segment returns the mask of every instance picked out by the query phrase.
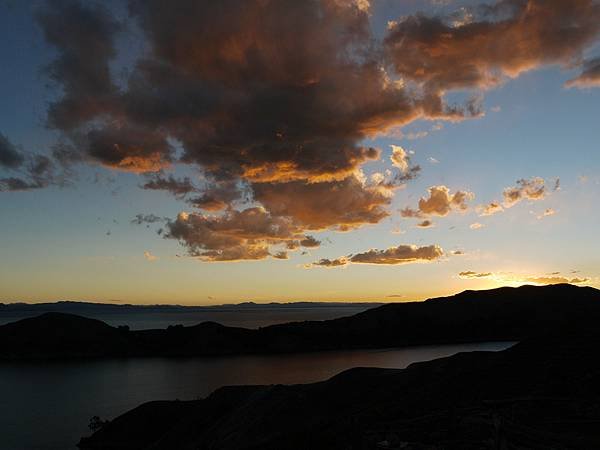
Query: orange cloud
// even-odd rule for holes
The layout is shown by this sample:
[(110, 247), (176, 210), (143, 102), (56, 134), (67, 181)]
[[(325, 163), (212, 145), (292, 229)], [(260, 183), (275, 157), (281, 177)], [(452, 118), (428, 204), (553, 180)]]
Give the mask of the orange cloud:
[(241, 211), (229, 210), (221, 215), (206, 215), (198, 213), (180, 213), (176, 220), (167, 223), (167, 232), (166, 237), (179, 240), (187, 249), (189, 254), (203, 261), (232, 261), (265, 259), (270, 255), (282, 260), (285, 252), (281, 249), (271, 252), (271, 246), (282, 246), (288, 249), (297, 248), (303, 242), (310, 247), (316, 247), (318, 241), (304, 234), (303, 229), (286, 217), (274, 217), (263, 208), (253, 207)]
[(148, 251), (145, 251), (144, 254), (143, 253), (145, 259), (150, 262), (154, 262), (158, 260), (159, 258)]
[[(506, 78), (514, 78), (525, 72), (549, 64), (567, 65), (579, 59), (583, 50), (592, 45), (600, 33), (600, 5), (592, 0), (499, 0), (491, 4), (479, 6), (479, 14), (458, 22), (452, 18), (428, 17), (423, 15), (409, 16), (394, 24), (385, 40), (385, 45), (398, 73), (424, 86), (429, 91), (437, 92), (455, 89), (475, 88), (486, 89), (496, 86)], [(560, 39), (548, 30), (559, 30)]]
[(385, 208), (390, 202), (391, 188), (376, 186), (367, 186), (356, 177), (352, 176), (338, 182), (307, 183), (303, 182), (275, 183), (254, 183), (252, 187), (255, 200), (259, 201), (270, 213), (277, 217), (289, 217), (297, 223), (308, 229), (318, 230), (332, 227), (343, 230), (369, 224), (377, 223), (389, 215)]
[(422, 197), (418, 203), (418, 209), (406, 208), (400, 211), (403, 217), (414, 217), (419, 218), (432, 215), (437, 216), (447, 216), (453, 210), (464, 211), (468, 209), (467, 201), (474, 199), (474, 194), (467, 191), (458, 191), (451, 193), (448, 187), (442, 185), (440, 186), (433, 186), (428, 189), (429, 197)]
[(504, 201), (504, 208), (510, 208), (524, 199), (533, 200), (542, 200), (547, 194), (544, 179), (537, 177), (529, 179), (522, 179), (517, 181), (517, 186), (506, 188), (503, 193)]
[(488, 204), (484, 206), (480, 207), (479, 206), (481, 216), (490, 216), (501, 212), (505, 210), (504, 209), (498, 202), (494, 201), (493, 201)]
[(434, 261), (443, 257), (444, 253), (441, 247), (434, 245), (419, 247), (415, 245), (400, 245), (383, 250), (372, 249), (365, 252), (334, 259), (322, 259), (312, 264), (312, 266), (329, 267), (337, 267), (344, 266), (348, 264), (365, 264), (388, 265), (395, 265)]

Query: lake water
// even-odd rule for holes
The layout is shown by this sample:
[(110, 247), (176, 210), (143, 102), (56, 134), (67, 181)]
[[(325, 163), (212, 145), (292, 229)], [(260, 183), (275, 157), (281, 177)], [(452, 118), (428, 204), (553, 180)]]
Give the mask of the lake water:
[(213, 321), (228, 326), (250, 328), (256, 328), (295, 321), (314, 321), (327, 320), (356, 314), (378, 305), (362, 304), (333, 304), (322, 306), (307, 305), (303, 307), (299, 306), (259, 305), (255, 307), (237, 307), (189, 308), (183, 311), (148, 308), (144, 310), (116, 310), (108, 312), (98, 308), (78, 309), (68, 305), (52, 304), (47, 308), (38, 308), (31, 310), (26, 309), (19, 311), (8, 310), (4, 312), (0, 307), (0, 325), (39, 315), (45, 312), (54, 311), (76, 314), (103, 321), (112, 326), (128, 325), (133, 330), (165, 328), (170, 325), (181, 324), (185, 326), (191, 326), (206, 321)]
[(438, 346), (423, 346), (398, 349), (342, 351), (276, 356), (251, 356), (181, 359), (155, 358), (116, 359), (82, 362), (36, 363), (0, 363), (0, 450), (65, 450), (74, 449), (81, 436), (88, 433), (87, 425), (92, 416), (97, 415), (104, 419), (111, 419), (144, 402), (155, 400), (188, 400), (206, 396), (217, 388), (225, 385), (248, 384), (291, 384), (321, 381), (349, 368), (362, 367), (404, 368), (413, 362), (429, 360), (465, 351), (498, 351), (509, 347), (513, 343), (494, 342), (488, 343)]

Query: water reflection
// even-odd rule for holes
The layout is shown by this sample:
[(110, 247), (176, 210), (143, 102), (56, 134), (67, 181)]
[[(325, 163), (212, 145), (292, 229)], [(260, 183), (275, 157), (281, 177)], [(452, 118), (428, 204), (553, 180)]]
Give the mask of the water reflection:
[(326, 379), (346, 369), (354, 367), (374, 367), (403, 368), (412, 363), (446, 356), (462, 351), (486, 350), (495, 351), (504, 349), (512, 344), (503, 342), (440, 346), (427, 346), (398, 349), (346, 351), (277, 356), (249, 356), (214, 358), (169, 359), (163, 358), (115, 359), (89, 362), (0, 364), (0, 387), (2, 394), (0, 412), (0, 429), (3, 450), (19, 450), (23, 449), (56, 450), (74, 449), (79, 437), (87, 433), (88, 420), (93, 414), (109, 420), (146, 401), (165, 399), (192, 399), (204, 397), (220, 386), (240, 384), (289, 384), (314, 382)]

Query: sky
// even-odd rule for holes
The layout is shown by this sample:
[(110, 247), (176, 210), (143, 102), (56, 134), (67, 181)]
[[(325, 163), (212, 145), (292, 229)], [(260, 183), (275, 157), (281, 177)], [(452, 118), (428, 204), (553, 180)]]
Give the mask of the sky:
[(474, 289), (563, 282), (600, 287), (600, 247), (598, 243), (600, 172), (600, 4), (593, 0), (323, 0), (125, 1), (0, 1), (0, 302), (75, 300), (136, 303), (217, 304), (246, 301), (412, 301)]

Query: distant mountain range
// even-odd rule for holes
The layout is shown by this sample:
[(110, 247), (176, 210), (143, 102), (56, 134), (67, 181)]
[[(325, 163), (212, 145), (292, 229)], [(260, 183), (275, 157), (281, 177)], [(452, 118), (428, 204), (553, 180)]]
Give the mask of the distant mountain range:
[(466, 291), (454, 296), (409, 303), (387, 304), (347, 317), (332, 320), (297, 322), (270, 326), (258, 329), (227, 327), (214, 322), (205, 322), (191, 327), (173, 326), (166, 329), (133, 331), (125, 327), (115, 328), (100, 321), (71, 314), (51, 312), (0, 327), (0, 359), (27, 359), (84, 358), (123, 356), (203, 356), (260, 353), (279, 353), (361, 348), (394, 347), (424, 344), (441, 344), (489, 341), (519, 341), (529, 337), (568, 328), (577, 323), (600, 319), (600, 291), (592, 288), (567, 285), (540, 286), (527, 286), (480, 291)]

